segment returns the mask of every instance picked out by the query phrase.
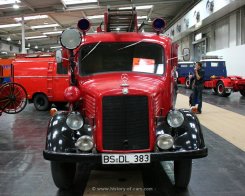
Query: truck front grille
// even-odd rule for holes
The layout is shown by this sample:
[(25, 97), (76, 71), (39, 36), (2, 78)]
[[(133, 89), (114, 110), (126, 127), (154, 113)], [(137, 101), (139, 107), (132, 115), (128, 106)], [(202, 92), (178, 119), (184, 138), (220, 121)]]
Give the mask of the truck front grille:
[(102, 133), (103, 141), (103, 150), (136, 150), (145, 149), (149, 148), (149, 125), (148, 102), (148, 98), (145, 96), (105, 96), (102, 101), (103, 109), (103, 127)]

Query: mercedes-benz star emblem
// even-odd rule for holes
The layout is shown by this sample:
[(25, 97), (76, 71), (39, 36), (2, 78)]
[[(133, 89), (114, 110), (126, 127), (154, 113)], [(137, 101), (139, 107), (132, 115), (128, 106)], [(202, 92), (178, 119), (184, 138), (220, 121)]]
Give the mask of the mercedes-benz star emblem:
[(124, 87), (130, 86), (128, 84), (128, 75), (126, 74), (122, 74), (121, 77), (122, 82), (121, 86)]

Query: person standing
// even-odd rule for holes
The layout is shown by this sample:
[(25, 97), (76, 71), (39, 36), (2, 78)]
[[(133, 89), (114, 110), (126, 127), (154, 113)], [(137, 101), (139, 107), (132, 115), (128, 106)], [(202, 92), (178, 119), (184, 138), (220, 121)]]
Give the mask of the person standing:
[(194, 87), (193, 91), (195, 100), (196, 100), (197, 105), (198, 104), (197, 108), (197, 112), (195, 113), (200, 114), (202, 113), (202, 95), (204, 79), (205, 72), (203, 68), (202, 67), (202, 63), (200, 62), (196, 62), (194, 72)]

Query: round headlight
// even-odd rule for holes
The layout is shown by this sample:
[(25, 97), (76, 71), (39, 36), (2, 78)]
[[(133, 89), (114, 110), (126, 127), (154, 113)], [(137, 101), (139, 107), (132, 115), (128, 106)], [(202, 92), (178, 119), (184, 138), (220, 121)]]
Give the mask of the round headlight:
[(90, 151), (93, 147), (94, 144), (93, 141), (92, 137), (85, 135), (81, 137), (80, 137), (75, 144), (75, 146), (79, 148), (79, 150), (84, 151)]
[(73, 113), (69, 114), (66, 120), (66, 123), (69, 128), (73, 130), (77, 130), (81, 128), (83, 126), (84, 122), (82, 117), (80, 113)]
[(172, 127), (176, 128), (181, 126), (182, 125), (184, 121), (184, 117), (182, 113), (180, 111), (176, 110), (172, 110), (168, 113), (167, 120), (168, 124)]
[(68, 29), (64, 30), (62, 34), (60, 39), (62, 46), (66, 48), (67, 49), (74, 49), (78, 47), (80, 45), (81, 41), (81, 36), (78, 30), (74, 29)]
[(159, 135), (157, 138), (157, 145), (160, 149), (165, 150), (170, 149), (173, 145), (174, 141), (172, 136), (168, 134), (162, 134), (164, 135)]

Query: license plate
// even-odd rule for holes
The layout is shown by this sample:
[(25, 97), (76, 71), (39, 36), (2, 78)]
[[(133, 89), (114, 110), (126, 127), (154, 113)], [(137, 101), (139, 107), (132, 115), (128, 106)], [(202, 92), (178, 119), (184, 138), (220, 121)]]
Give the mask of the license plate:
[(102, 164), (135, 164), (146, 163), (150, 163), (150, 154), (142, 153), (140, 154), (102, 154)]

